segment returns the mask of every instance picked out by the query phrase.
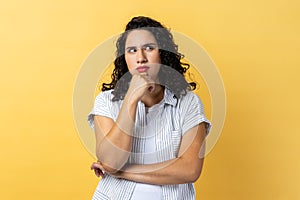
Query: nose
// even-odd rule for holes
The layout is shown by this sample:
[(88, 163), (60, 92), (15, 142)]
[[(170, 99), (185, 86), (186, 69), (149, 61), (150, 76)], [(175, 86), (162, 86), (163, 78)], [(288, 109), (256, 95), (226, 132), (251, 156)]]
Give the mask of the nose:
[(142, 64), (147, 62), (147, 58), (145, 53), (142, 48), (138, 50), (137, 53), (137, 64)]

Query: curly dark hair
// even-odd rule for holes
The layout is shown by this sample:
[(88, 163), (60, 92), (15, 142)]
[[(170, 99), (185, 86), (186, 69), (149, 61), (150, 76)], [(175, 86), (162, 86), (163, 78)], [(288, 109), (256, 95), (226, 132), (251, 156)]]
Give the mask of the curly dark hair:
[(141, 29), (146, 30), (152, 33), (156, 40), (158, 44), (159, 51), (161, 62), (161, 67), (158, 76), (161, 85), (170, 89), (174, 93), (176, 98), (180, 98), (181, 95), (185, 95), (188, 90), (193, 90), (197, 87), (195, 82), (188, 83), (184, 77), (184, 73), (189, 69), (190, 65), (186, 63), (181, 62), (183, 55), (178, 52), (178, 46), (174, 43), (172, 35), (168, 29), (159, 22), (147, 17), (142, 16), (138, 16), (131, 19), (131, 21), (126, 25), (125, 32), (121, 34), (116, 44), (117, 50), (116, 54), (116, 58), (114, 62), (115, 67), (111, 76), (112, 80), (110, 83), (102, 83), (102, 91), (114, 89), (113, 94), (114, 96), (113, 101), (117, 101), (123, 99), (128, 89), (131, 78), (132, 77), (130, 73), (128, 73), (128, 68), (125, 59), (125, 43), (128, 35), (131, 30), (137, 29)]

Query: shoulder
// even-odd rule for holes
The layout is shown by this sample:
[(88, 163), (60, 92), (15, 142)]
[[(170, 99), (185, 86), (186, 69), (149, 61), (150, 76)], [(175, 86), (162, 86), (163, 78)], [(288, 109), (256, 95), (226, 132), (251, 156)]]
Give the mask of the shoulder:
[(204, 106), (199, 96), (193, 92), (192, 91), (188, 91), (185, 95), (181, 96), (178, 100), (177, 106), (177, 110), (178, 108), (182, 114), (189, 113), (194, 113), (198, 112), (200, 113), (204, 113)]
[(112, 120), (116, 120), (118, 114), (121, 106), (122, 101), (114, 101), (112, 100), (114, 96), (113, 93), (112, 95), (113, 90), (107, 90), (109, 91), (104, 91), (98, 94), (95, 100), (94, 107), (94, 114), (108, 117), (114, 119)]
[(99, 93), (96, 97), (95, 102), (101, 101), (105, 101), (107, 102), (112, 101), (113, 96), (112, 92), (114, 91), (112, 90), (106, 90), (108, 91), (103, 91)]
[(193, 105), (195, 104), (202, 105), (202, 103), (200, 97), (198, 95), (191, 91), (187, 91), (187, 93), (186, 94), (181, 96), (178, 100), (178, 102), (181, 106), (184, 105)]

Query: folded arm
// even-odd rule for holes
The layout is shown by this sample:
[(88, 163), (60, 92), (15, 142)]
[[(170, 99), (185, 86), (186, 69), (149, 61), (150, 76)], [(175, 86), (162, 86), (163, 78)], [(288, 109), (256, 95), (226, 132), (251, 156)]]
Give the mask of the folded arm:
[(100, 116), (94, 116), (94, 124), (96, 136), (96, 154), (98, 159), (102, 164), (106, 172), (114, 173), (121, 169), (127, 161), (130, 155), (132, 146), (132, 134), (135, 121), (137, 107), (138, 103), (144, 95), (153, 92), (153, 90), (149, 91), (148, 88), (153, 85), (152, 81), (146, 75), (138, 74), (133, 75), (129, 88), (127, 92), (123, 101), (121, 108), (115, 123), (112, 119), (106, 117)]
[(205, 146), (205, 140), (206, 132), (205, 123), (201, 123), (191, 129), (183, 136), (179, 151), (179, 155), (178, 158), (159, 163), (143, 165), (131, 165), (125, 166), (122, 170), (117, 172), (111, 175), (116, 176), (116, 177), (138, 182), (150, 184), (164, 185), (167, 184), (180, 184), (194, 182), (198, 179), (201, 173), (202, 168), (204, 160)]
[(132, 131), (134, 123), (136, 110), (136, 105), (129, 105), (125, 99), (123, 105), (120, 112), (116, 122), (109, 118), (102, 116), (95, 116), (94, 121), (96, 137), (96, 155), (98, 159), (102, 164), (105, 170), (105, 171), (113, 173), (121, 169), (127, 161), (131, 151), (132, 141)]

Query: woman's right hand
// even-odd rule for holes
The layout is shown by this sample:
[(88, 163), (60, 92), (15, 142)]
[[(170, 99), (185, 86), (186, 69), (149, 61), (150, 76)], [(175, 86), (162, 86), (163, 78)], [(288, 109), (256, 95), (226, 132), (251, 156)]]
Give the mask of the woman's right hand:
[(137, 102), (142, 99), (143, 96), (148, 93), (152, 93), (155, 89), (155, 83), (146, 72), (142, 73), (135, 73), (133, 74), (127, 94), (130, 101), (131, 102)]

